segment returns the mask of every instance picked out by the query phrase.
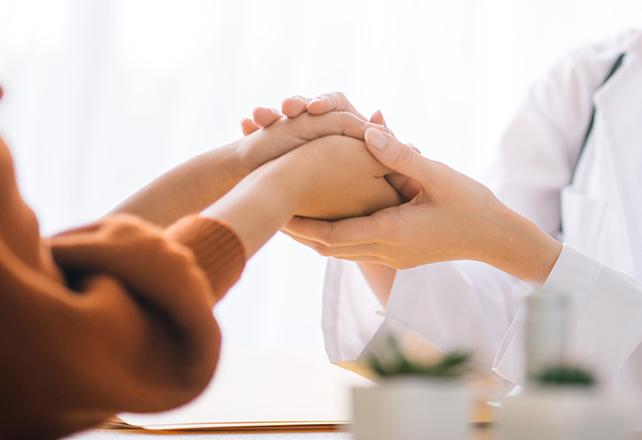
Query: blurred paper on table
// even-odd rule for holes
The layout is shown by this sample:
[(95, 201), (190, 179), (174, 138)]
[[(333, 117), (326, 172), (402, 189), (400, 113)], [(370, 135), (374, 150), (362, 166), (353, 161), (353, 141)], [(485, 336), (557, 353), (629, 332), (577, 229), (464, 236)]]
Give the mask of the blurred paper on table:
[(242, 351), (230, 349), (223, 351), (214, 379), (202, 395), (192, 402), (175, 410), (151, 415), (131, 414), (121, 414), (120, 418), (129, 424), (148, 429), (175, 429), (214, 428), (285, 427), (289, 428), (340, 425), (350, 421), (350, 387), (371, 384), (369, 380), (331, 364), (323, 353), (312, 351)]

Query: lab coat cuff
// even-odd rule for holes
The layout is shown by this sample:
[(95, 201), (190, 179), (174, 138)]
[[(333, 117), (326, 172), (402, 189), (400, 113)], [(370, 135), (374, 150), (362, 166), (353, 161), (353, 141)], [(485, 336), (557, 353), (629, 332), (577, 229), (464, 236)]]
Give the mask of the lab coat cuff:
[(566, 244), (564, 244), (561, 252), (554, 266), (542, 287), (543, 291), (558, 292), (570, 295), (575, 308), (582, 308), (586, 303), (590, 297), (587, 293), (593, 290), (602, 271), (602, 265), (595, 260), (585, 255)]
[[(603, 381), (612, 383), (623, 366), (642, 341), (642, 321), (638, 318), (642, 312), (642, 289), (639, 282), (594, 260), (569, 246), (565, 245), (549, 277), (541, 288), (545, 290), (569, 295), (571, 302), (570, 331), (567, 356), (571, 361), (578, 361), (587, 366), (597, 374)], [(519, 312), (511, 325), (496, 359), (493, 369), (502, 376), (515, 383), (522, 383), (524, 362), (523, 355), (523, 311)]]
[[(601, 265), (568, 245), (564, 244), (561, 252), (545, 283), (541, 286), (542, 290), (569, 295), (575, 317), (585, 307), (596, 284), (601, 271)], [(498, 349), (492, 369), (497, 374), (506, 380), (516, 384), (523, 384), (525, 379), (524, 375), (525, 363), (523, 348), (524, 342), (524, 309), (520, 308), (514, 317)]]

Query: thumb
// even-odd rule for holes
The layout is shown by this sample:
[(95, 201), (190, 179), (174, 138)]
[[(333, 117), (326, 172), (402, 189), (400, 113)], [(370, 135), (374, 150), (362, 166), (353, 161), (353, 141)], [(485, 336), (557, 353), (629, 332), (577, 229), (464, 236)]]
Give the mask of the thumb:
[(369, 151), (379, 162), (391, 170), (411, 178), (423, 184), (425, 182), (430, 180), (430, 174), (432, 174), (432, 166), (433, 162), (426, 159), (418, 153), (412, 147), (402, 143), (392, 136), (374, 128), (368, 128), (365, 133), (365, 140)]

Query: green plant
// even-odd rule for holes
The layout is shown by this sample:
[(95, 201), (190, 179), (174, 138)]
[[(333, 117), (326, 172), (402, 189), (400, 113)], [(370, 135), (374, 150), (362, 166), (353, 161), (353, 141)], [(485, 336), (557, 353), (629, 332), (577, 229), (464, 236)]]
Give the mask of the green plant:
[(366, 358), (366, 362), (369, 368), (378, 376), (382, 378), (389, 378), (395, 376), (422, 376), (435, 378), (452, 379), (458, 378), (469, 372), (471, 357), (470, 353), (461, 351), (454, 351), (446, 354), (437, 362), (430, 364), (419, 363), (411, 360), (405, 355), (396, 338), (390, 337), (386, 348), (385, 361), (382, 358), (372, 354)]
[(579, 367), (564, 365), (560, 365), (547, 368), (533, 377), (536, 383), (542, 386), (567, 386), (590, 387), (595, 384), (595, 379), (592, 373)]

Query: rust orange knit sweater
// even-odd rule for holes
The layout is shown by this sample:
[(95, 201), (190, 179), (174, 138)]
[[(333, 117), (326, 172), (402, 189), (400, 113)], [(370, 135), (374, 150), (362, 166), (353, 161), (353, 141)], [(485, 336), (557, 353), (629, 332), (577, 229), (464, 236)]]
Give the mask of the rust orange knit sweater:
[(194, 216), (185, 218), (164, 231), (133, 216), (112, 216), (94, 224), (47, 239), (40, 238), (37, 219), (19, 195), (9, 150), (0, 138), (0, 438), (51, 438), (94, 426), (117, 412), (150, 412), (170, 409), (194, 398), (210, 380), (219, 356), (220, 333), (212, 314), (212, 307), (237, 280), (245, 263), (244, 253), (238, 237), (225, 226), (211, 220)]

